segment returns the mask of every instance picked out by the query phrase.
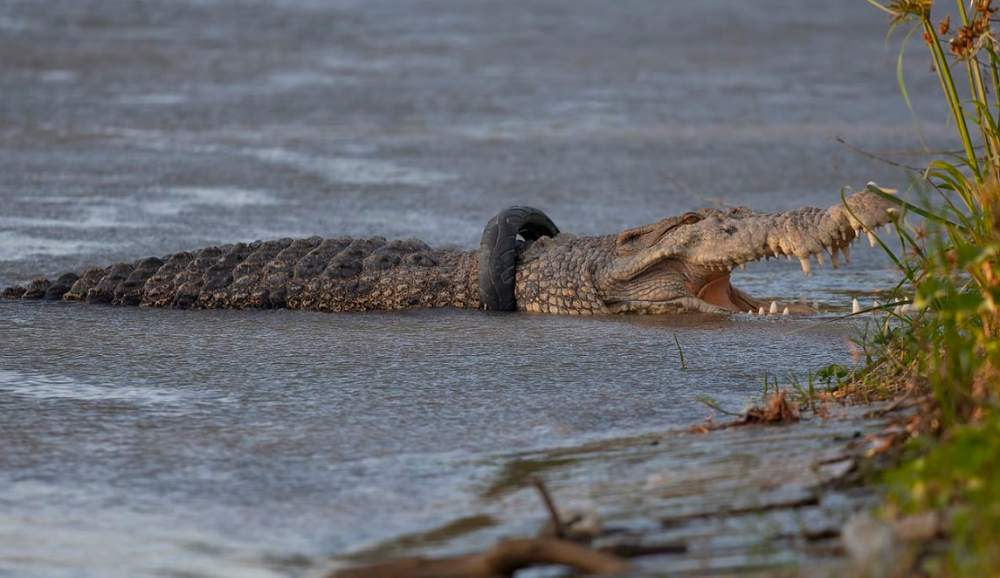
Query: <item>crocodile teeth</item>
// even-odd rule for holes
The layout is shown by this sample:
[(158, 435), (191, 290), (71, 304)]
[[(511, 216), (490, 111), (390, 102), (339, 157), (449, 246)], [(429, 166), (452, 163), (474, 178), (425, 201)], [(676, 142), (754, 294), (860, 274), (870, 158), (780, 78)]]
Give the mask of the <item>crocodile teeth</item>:
[(853, 299), (852, 308), (852, 313), (856, 314), (860, 312), (861, 310), (860, 305), (856, 297)]
[(820, 304), (818, 300), (814, 300), (812, 306), (812, 308), (818, 311), (819, 311), (820, 307)]
[(790, 311), (788, 307), (786, 306), (783, 310), (782, 315), (784, 316), (788, 316), (790, 315)]
[(837, 247), (831, 247), (829, 252), (831, 263), (833, 269), (838, 269), (839, 265), (839, 253)]
[(880, 303), (876, 300), (873, 300), (873, 304), (872, 307), (873, 309), (877, 309), (881, 307)]
[(808, 258), (800, 258), (800, 262), (804, 275), (805, 276), (809, 276), (811, 268), (809, 259)]
[(745, 270), (746, 268), (746, 267), (745, 263), (740, 263), (739, 266), (742, 269), (740, 270)]
[(850, 255), (850, 244), (846, 244), (841, 248), (844, 254), (845, 262), (849, 264), (851, 256)]
[(821, 253), (817, 253), (816, 252), (815, 257), (819, 265), (822, 266), (824, 265), (824, 261)]
[(868, 232), (867, 234), (871, 247), (875, 248), (876, 244), (876, 239), (875, 235), (871, 232)]
[(767, 314), (763, 306), (761, 306), (760, 308), (759, 306), (758, 315), (762, 316)]
[(772, 300), (770, 307), (769, 314), (773, 315), (778, 313), (778, 306), (776, 302)]
[(753, 309), (751, 308), (752, 309), (748, 309), (747, 314), (751, 315), (751, 316), (755, 315), (755, 313)]

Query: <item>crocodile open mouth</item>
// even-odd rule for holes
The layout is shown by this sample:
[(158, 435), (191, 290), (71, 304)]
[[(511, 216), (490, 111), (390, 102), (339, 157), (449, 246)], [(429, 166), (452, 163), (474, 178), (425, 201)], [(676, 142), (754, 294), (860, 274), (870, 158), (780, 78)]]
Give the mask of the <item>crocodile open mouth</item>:
[(730, 274), (726, 274), (710, 281), (702, 286), (695, 294), (699, 299), (711, 304), (731, 311), (738, 312), (756, 311), (765, 306), (764, 302), (756, 299), (739, 290), (730, 283)]
[[(775, 302), (767, 302), (754, 298), (731, 285), (731, 272), (736, 267), (745, 268), (746, 262), (737, 262), (711, 266), (689, 267), (686, 276), (686, 284), (691, 293), (704, 302), (733, 312), (774, 314), (787, 312), (795, 314), (806, 314), (819, 312), (817, 307), (810, 307), (804, 303), (793, 303), (779, 304)], [(841, 255), (849, 264), (851, 253), (851, 243), (861, 241), (866, 235), (871, 246), (875, 247), (877, 243), (875, 233), (860, 227), (853, 230), (842, 230), (840, 237), (828, 243), (823, 243), (820, 250), (810, 251), (804, 256), (795, 256), (792, 250), (777, 245), (769, 247), (753, 262), (783, 257), (790, 259), (799, 258), (804, 276), (810, 276), (814, 260), (821, 268), (825, 263), (824, 254), (834, 269), (838, 269)], [(892, 226), (886, 223), (885, 229), (891, 235)]]

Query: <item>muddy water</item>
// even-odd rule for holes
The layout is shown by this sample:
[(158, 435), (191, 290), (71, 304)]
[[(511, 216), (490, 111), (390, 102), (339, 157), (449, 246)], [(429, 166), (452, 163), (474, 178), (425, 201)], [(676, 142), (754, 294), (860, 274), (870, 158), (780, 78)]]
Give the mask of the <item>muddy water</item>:
[[(434, 245), (474, 248), (485, 220), (507, 204), (530, 204), (546, 210), (565, 231), (602, 235), (710, 204), (746, 204), (765, 211), (835, 203), (843, 185), (906, 186), (905, 173), (844, 149), (835, 136), (874, 151), (914, 149), (913, 120), (897, 95), (893, 58), (882, 45), (883, 18), (863, 2), (812, 5), (793, 1), (615, 2), (318, 1), (180, 0), (140, 2), (57, 0), (0, 4), (0, 286), (64, 270), (221, 243), (285, 236), (335, 235), (419, 237)], [(851, 360), (846, 345), (859, 323), (834, 319), (568, 318), (447, 311), (342, 316), (289, 312), (176, 312), (0, 301), (0, 576), (280, 576), (301, 574), (319, 558), (447, 523), (486, 506), (474, 489), (489, 483), (512, 453), (684, 426), (707, 416), (702, 395), (736, 411), (760, 392), (764, 372), (781, 376)], [(733, 276), (737, 285), (758, 297), (818, 299), (831, 311), (893, 283), (889, 265), (874, 251), (856, 250), (852, 266), (803, 278), (796, 263), (759, 264)], [(915, 57), (909, 85), (926, 137), (936, 139), (945, 111), (919, 98), (937, 88)]]

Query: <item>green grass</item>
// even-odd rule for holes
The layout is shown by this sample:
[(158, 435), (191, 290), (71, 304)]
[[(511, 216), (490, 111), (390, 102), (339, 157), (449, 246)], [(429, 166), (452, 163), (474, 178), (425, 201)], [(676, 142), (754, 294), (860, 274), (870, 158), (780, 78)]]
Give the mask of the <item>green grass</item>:
[(912, 514), (928, 510), (935, 510), (945, 515), (951, 538), (947, 556), (938, 564), (938, 574), (950, 576), (996, 576), (1000, 571), (1000, 549), (996, 538), (1000, 535), (1000, 422), (994, 414), (973, 424), (947, 430), (949, 439), (943, 442), (918, 438), (911, 442), (909, 450), (914, 454), (901, 465), (887, 474), (886, 480), (893, 492), (891, 508), (901, 514)]
[[(890, 16), (889, 35), (905, 29), (900, 63), (910, 42), (922, 42), (928, 51), (951, 115), (950, 123), (962, 145), (961, 152), (930, 162), (910, 189), (932, 195), (928, 201), (910, 202), (872, 186), (868, 188), (901, 206), (901, 214), (920, 217), (917, 227), (898, 222), (899, 240), (891, 245), (879, 241), (902, 275), (896, 291), (913, 304), (913, 315), (891, 314), (856, 342), (867, 363), (854, 382), (860, 391), (875, 395), (890, 383), (925, 393), (933, 403), (931, 410), (921, 414), (920, 426), (905, 452), (902, 465), (887, 475), (891, 496), (890, 510), (907, 513), (936, 509), (951, 520), (951, 541), (946, 555), (930, 568), (932, 574), (951, 576), (996, 576), (1000, 567), (1000, 459), (1000, 277), (1000, 99), (1000, 55), (993, 28), (996, 9), (993, 0), (956, 1), (953, 12), (940, 11), (934, 0), (865, 0)], [(905, 104), (912, 108), (900, 66), (897, 73)]]

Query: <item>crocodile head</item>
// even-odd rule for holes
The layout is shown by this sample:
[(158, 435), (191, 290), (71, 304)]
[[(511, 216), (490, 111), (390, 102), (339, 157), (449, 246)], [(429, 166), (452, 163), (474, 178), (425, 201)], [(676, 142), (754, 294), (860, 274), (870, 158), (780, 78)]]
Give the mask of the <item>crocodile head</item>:
[[(800, 259), (804, 274), (809, 276), (812, 258), (822, 265), (827, 258), (834, 268), (838, 267), (841, 254), (849, 261), (851, 243), (866, 231), (874, 245), (872, 234), (876, 227), (889, 224), (896, 206), (866, 189), (825, 210), (808, 207), (786, 212), (760, 213), (741, 207), (728, 210), (705, 209), (665, 219), (653, 224), (624, 231), (615, 238), (612, 253), (593, 271), (596, 289), (605, 311), (612, 313), (661, 313), (682, 311), (725, 312), (757, 311), (767, 304), (744, 293), (731, 284), (731, 270), (748, 262), (783, 256)], [(812, 312), (802, 305), (791, 305), (791, 312)]]

